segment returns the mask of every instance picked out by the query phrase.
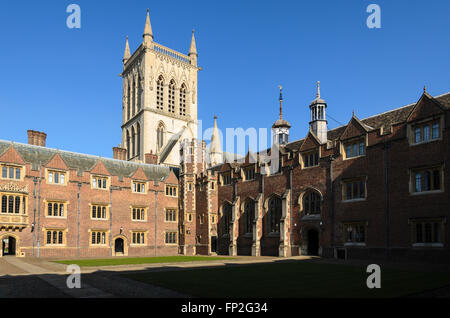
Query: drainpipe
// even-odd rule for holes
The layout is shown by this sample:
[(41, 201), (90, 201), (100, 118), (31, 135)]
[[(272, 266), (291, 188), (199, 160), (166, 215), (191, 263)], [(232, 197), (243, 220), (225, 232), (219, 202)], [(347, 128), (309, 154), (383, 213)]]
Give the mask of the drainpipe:
[(33, 237), (33, 258), (35, 255), (35, 248), (36, 230), (35, 226), (36, 224), (36, 195), (37, 179), (35, 176), (33, 179), (34, 186), (33, 195), (33, 221), (32, 225)]
[(40, 218), (41, 198), (40, 194), (41, 190), (41, 183), (42, 179), (41, 174), (42, 166), (40, 161), (39, 166), (39, 181), (38, 200), (38, 212), (37, 237), (37, 256), (39, 259), (40, 253)]
[(110, 255), (113, 256), (112, 239), (112, 215), (113, 217), (112, 208), (112, 188), (110, 184), (110, 202), (109, 211), (110, 227), (109, 225), (110, 230), (109, 237)]
[(81, 188), (82, 184), (80, 183), (78, 183), (78, 198), (77, 217), (77, 257), (79, 257), (80, 239), (80, 204), (81, 192)]
[(291, 190), (290, 193), (290, 230), (290, 251), (289, 255), (291, 255), (292, 251), (293, 237), (293, 194), (293, 169), (294, 169), (292, 165), (290, 166), (289, 167), (289, 189)]
[[(156, 189), (155, 192), (155, 224), (155, 240), (154, 255), (156, 258), (157, 254), (157, 195), (158, 191)], [(157, 186), (156, 183), (155, 186)]]
[(382, 145), (385, 150), (385, 183), (386, 205), (386, 242), (387, 256), (389, 260), (391, 255), (390, 244), (390, 203), (389, 182), (388, 175), (389, 171), (388, 167), (389, 161), (389, 153), (390, 143), (386, 142)]
[(330, 170), (329, 168), (330, 173), (329, 177), (330, 185), (329, 190), (330, 188), (330, 222), (331, 226), (330, 233), (331, 248), (332, 248), (334, 252), (334, 199), (335, 193), (334, 195), (333, 178), (333, 163), (334, 159), (332, 155), (330, 157)]

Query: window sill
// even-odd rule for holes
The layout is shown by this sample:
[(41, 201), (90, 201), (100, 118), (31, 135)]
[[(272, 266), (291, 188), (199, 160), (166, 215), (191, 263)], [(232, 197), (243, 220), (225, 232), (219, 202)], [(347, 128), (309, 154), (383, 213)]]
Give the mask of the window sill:
[(436, 138), (438, 139), (433, 139), (426, 141), (419, 142), (417, 143), (411, 142), (410, 145), (411, 147), (418, 146), (426, 144), (431, 144), (429, 143), (437, 142), (442, 140), (442, 138)]
[(429, 191), (413, 192), (410, 193), (411, 196), (423, 195), (432, 194), (438, 194), (446, 192), (443, 190), (431, 190)]
[(137, 222), (144, 223), (148, 221), (146, 220), (140, 220), (132, 219), (132, 222)]
[(312, 169), (315, 168), (320, 167), (320, 165), (313, 165), (315, 166), (302, 167), (302, 170)]
[(91, 218), (92, 221), (107, 221), (110, 219), (106, 218)]
[(350, 247), (354, 246), (361, 247), (365, 247), (366, 245), (366, 243), (360, 242), (348, 242), (344, 243), (345, 248), (346, 247), (348, 246)]
[(130, 247), (144, 247), (148, 245), (144, 243), (145, 244), (132, 243), (131, 242)]
[(359, 198), (357, 199), (343, 200), (342, 203), (346, 203), (359, 202), (366, 201), (366, 198)]
[(413, 243), (412, 246), (415, 247), (444, 247), (444, 244), (442, 243)]
[(270, 232), (272, 233), (268, 233), (267, 236), (268, 237), (280, 237), (280, 233), (278, 232)]
[(346, 157), (342, 160), (349, 160), (356, 159), (364, 157), (366, 157), (366, 155), (360, 155), (358, 156), (350, 157)]
[(47, 216), (49, 215), (45, 216), (46, 218), (57, 219), (67, 219), (67, 217), (65, 216)]

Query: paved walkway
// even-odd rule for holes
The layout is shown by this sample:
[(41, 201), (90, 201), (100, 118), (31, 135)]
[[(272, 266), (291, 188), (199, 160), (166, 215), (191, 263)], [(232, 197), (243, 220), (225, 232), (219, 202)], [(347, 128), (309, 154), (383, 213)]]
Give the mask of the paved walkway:
[[(81, 280), (81, 288), (69, 288), (66, 283), (70, 273), (66, 272), (67, 265), (51, 263), (45, 260), (29, 259), (22, 259), (14, 257), (5, 257), (0, 260), (1, 275), (6, 269), (14, 273), (0, 279), (0, 286), (4, 287), (0, 293), (0, 297), (30, 297), (29, 287), (35, 286), (35, 297), (63, 297), (86, 298), (138, 297), (150, 297), (154, 298), (165, 297), (188, 297), (163, 288), (126, 279), (112, 272), (90, 271), (82, 271)], [(28, 289), (26, 292), (22, 293), (17, 289)], [(36, 278), (44, 282), (46, 284), (39, 283)], [(25, 282), (33, 282), (31, 286)], [(34, 263), (40, 263), (40, 265), (32, 264)], [(10, 286), (14, 286), (13, 290)]]

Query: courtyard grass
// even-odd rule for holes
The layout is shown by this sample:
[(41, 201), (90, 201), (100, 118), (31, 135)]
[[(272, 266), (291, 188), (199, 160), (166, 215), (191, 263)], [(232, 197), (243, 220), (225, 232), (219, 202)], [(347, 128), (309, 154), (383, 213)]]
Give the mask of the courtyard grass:
[(386, 298), (405, 296), (445, 286), (450, 284), (450, 273), (430, 272), (423, 272), (385, 268), (381, 267), (381, 289), (369, 289), (366, 284), (368, 274), (365, 266), (359, 266), (336, 264), (321, 264), (298, 261), (298, 262), (256, 264), (239, 266), (233, 266), (160, 272), (153, 272), (126, 274), (125, 277), (146, 283), (163, 287), (196, 297), (277, 298)]
[(226, 260), (234, 259), (233, 258), (201, 256), (167, 256), (163, 257), (145, 257), (127, 258), (129, 257), (121, 258), (95, 259), (87, 259), (65, 260), (59, 260), (54, 262), (68, 265), (75, 264), (81, 267), (113, 266), (118, 265), (127, 265), (144, 264), (167, 263), (192, 262), (203, 261)]

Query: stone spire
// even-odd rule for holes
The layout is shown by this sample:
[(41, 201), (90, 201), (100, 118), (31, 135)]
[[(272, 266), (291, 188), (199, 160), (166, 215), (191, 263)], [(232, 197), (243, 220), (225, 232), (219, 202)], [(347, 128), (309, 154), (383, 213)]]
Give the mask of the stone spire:
[(223, 159), (223, 153), (220, 141), (220, 137), (217, 124), (217, 116), (214, 116), (214, 126), (212, 135), (211, 139), (210, 150), (210, 161), (212, 166), (222, 163)]
[(282, 100), (283, 102), (282, 93), (282, 87), (281, 85), (279, 86), (280, 92), (279, 100), (280, 106), (280, 116), (279, 116), (280, 118), (278, 119), (282, 120), (283, 119), (282, 108)]
[(195, 37), (195, 32), (196, 31), (192, 30), (192, 36), (190, 48), (189, 52), (189, 56), (193, 55), (197, 56), (198, 55), (197, 53)]
[(319, 99), (320, 99), (320, 81), (317, 81), (317, 91), (316, 98)]
[(149, 9), (147, 9), (147, 13), (145, 27), (143, 36), (144, 40), (144, 44), (149, 44), (152, 40), (153, 42), (153, 36), (150, 19), (149, 14)]
[(123, 63), (125, 64), (131, 56), (130, 51), (128, 37), (127, 35), (126, 39), (126, 43), (124, 55), (123, 59)]

